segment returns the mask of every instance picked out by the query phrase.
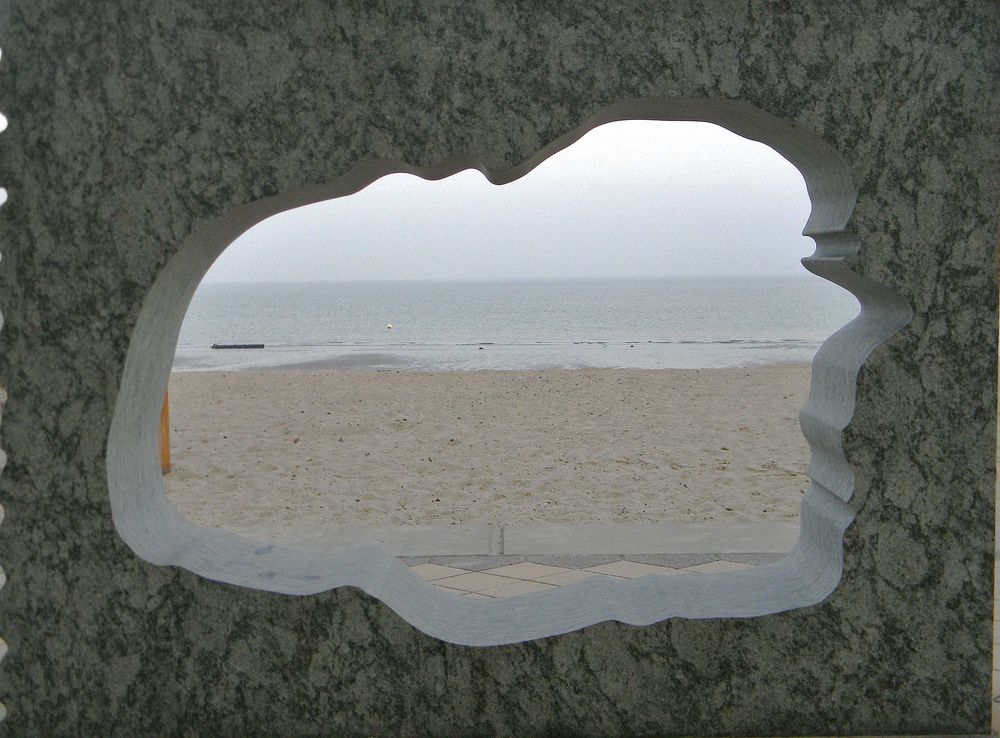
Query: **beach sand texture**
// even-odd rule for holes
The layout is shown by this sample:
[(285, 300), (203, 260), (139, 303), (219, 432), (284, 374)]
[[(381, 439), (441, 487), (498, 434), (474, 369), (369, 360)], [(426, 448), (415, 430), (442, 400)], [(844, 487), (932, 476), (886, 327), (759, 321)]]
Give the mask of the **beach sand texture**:
[(797, 520), (801, 494), (807, 487), (808, 448), (798, 426), (798, 412), (808, 393), (809, 365), (782, 364), (748, 368), (681, 370), (595, 369), (451, 372), (344, 371), (196, 372), (172, 374), (170, 384), (173, 471), (164, 476), (168, 498), (192, 521), (215, 527), (265, 527), (274, 530), (311, 526), (489, 523), (493, 524), (615, 522)]

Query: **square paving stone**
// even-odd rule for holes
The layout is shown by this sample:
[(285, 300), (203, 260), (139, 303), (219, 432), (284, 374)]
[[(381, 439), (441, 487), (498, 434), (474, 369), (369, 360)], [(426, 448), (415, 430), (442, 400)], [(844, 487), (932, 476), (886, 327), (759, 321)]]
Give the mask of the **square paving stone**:
[(565, 572), (571, 570), (565, 568), (530, 562), (523, 562), (500, 567), (487, 570), (483, 572), (500, 576), (504, 576), (524, 580), (537, 580), (545, 576)]
[(432, 581), (443, 578), (468, 573), (464, 570), (456, 568), (429, 563), (426, 563), (410, 567), (410, 570), (426, 581)]
[(589, 571), (621, 578), (629, 579), (633, 579), (652, 574), (668, 574), (674, 572), (667, 567), (664, 567), (626, 560), (623, 560), (589, 568)]
[(511, 583), (481, 591), (482, 594), (494, 597), (508, 597), (526, 594), (555, 588), (554, 586), (535, 581), (516, 580)]
[(475, 592), (516, 582), (519, 580), (480, 572), (468, 572), (460, 575), (434, 580), (433, 585), (469, 592)]

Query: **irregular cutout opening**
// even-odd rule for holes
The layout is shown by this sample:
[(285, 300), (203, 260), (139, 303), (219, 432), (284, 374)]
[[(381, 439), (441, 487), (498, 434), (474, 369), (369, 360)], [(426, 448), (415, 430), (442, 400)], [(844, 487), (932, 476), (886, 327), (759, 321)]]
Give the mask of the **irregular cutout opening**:
[[(841, 434), (853, 415), (856, 375), (869, 354), (911, 319), (910, 306), (887, 287), (852, 273), (845, 262), (860, 246), (848, 226), (856, 193), (845, 161), (818, 136), (741, 102), (703, 99), (642, 99), (611, 105), (515, 167), (492, 173), (471, 155), (455, 156), (440, 164), (417, 167), (394, 161), (368, 161), (324, 184), (309, 185), (239, 207), (197, 225), (162, 270), (147, 294), (130, 343), (108, 441), (107, 459), (111, 507), (116, 531), (137, 556), (152, 564), (179, 566), (210, 580), (278, 593), (306, 595), (345, 586), (361, 587), (426, 634), (454, 643), (483, 646), (524, 641), (564, 633), (610, 619), (639, 626), (673, 618), (751, 617), (817, 605), (835, 589), (843, 571), (843, 533), (856, 514), (852, 505), (853, 473), (841, 447)], [(610, 577), (592, 577), (576, 585), (530, 594), (537, 606), (526, 608), (518, 597), (487, 602), (472, 597), (456, 597), (424, 583), (383, 548), (367, 546), (334, 551), (315, 550), (298, 542), (268, 544), (226, 531), (196, 525), (179, 514), (166, 497), (157, 456), (159, 416), (184, 312), (201, 280), (219, 254), (242, 233), (274, 213), (354, 193), (388, 173), (407, 172), (436, 180), (474, 166), (496, 184), (513, 182), (593, 128), (608, 122), (629, 119), (704, 121), (716, 123), (740, 135), (766, 143), (795, 165), (804, 177), (812, 205), (805, 233), (816, 241), (816, 251), (802, 261), (808, 270), (848, 289), (862, 304), (860, 315), (825, 341), (814, 358), (809, 396), (799, 416), (810, 449), (810, 488), (801, 506), (801, 533), (793, 550), (779, 561), (744, 571), (612, 581)]]
[[(406, 174), (388, 175), (352, 196), (275, 215), (246, 232), (221, 255), (195, 294), (180, 333), (171, 385), (170, 470), (164, 481), (169, 498), (191, 521), (258, 539), (333, 550), (377, 542), (444, 587), (466, 581), (475, 593), (511, 595), (590, 577), (732, 570), (780, 557), (796, 543), (800, 498), (807, 488), (808, 447), (797, 419), (808, 390), (810, 360), (823, 340), (857, 315), (852, 294), (809, 273), (798, 263), (813, 247), (800, 233), (810, 211), (800, 172), (772, 149), (707, 123), (622, 120), (597, 128), (517, 181), (497, 188), (472, 169), (432, 183)], [(461, 578), (460, 572), (485, 570), (532, 579)]]

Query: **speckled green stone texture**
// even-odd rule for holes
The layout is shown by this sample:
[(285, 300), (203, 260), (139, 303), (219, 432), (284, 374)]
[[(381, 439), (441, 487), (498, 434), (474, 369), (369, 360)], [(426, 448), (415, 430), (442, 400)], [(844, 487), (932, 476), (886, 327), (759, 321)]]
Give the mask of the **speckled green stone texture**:
[[(11, 194), (0, 214), (0, 384), (9, 392), (0, 438), (9, 460), (0, 480), (0, 561), (8, 580), (0, 595), (0, 634), (10, 646), (0, 669), (0, 698), (10, 710), (2, 735), (586, 735), (987, 733), (990, 719), (997, 347), (997, 232), (1000, 120), (1000, 6), (992, 2), (899, 1), (478, 2), (349, 3), (259, 0), (7, 0), (0, 4), (0, 108), (11, 122), (0, 138), (0, 182)], [(118, 536), (111, 519), (105, 449), (132, 331), (152, 282), (193, 229), (240, 205), (334, 180), (361, 163), (388, 159), (426, 167), (469, 152), (494, 172), (517, 166), (609, 105), (649, 97), (731, 98), (810, 130), (845, 156), (859, 194), (850, 226), (862, 245), (849, 268), (896, 291), (913, 309), (913, 322), (871, 354), (857, 378), (856, 408), (842, 443), (854, 473), (854, 522), (846, 532), (843, 581), (822, 604), (749, 619), (673, 620), (639, 628), (606, 622), (567, 635), (484, 649), (455, 645), (424, 635), (378, 601), (351, 587), (302, 598), (223, 585), (183, 570), (144, 563)]]

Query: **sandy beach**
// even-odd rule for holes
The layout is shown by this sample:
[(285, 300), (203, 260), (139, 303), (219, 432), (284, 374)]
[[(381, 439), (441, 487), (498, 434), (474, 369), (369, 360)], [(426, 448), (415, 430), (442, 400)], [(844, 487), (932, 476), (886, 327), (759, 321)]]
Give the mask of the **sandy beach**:
[(797, 520), (809, 452), (796, 418), (808, 390), (809, 365), (782, 364), (750, 368), (681, 370), (592, 369), (453, 372), (348, 371), (175, 372), (170, 379), (172, 471), (164, 477), (169, 498), (190, 519), (209, 526), (289, 528), (299, 526), (442, 524), (480, 522), (508, 525), (526, 523)]

